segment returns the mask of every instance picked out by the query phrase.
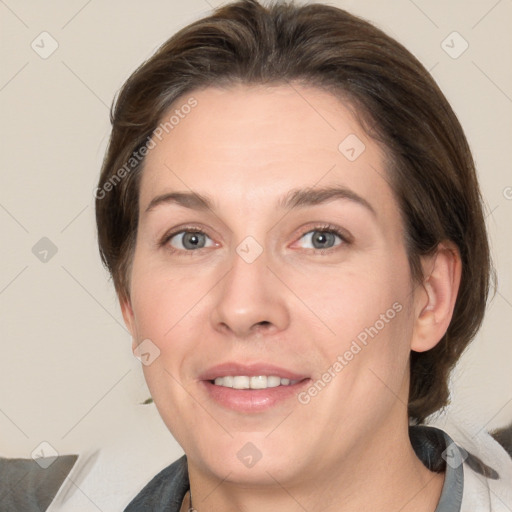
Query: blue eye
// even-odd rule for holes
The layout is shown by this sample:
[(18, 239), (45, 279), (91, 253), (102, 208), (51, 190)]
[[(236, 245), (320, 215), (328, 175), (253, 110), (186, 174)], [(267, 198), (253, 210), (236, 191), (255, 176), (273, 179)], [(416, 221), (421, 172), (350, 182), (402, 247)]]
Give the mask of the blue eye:
[(176, 249), (190, 251), (197, 249), (214, 246), (213, 241), (204, 233), (196, 231), (182, 231), (170, 236), (168, 239), (170, 245)]
[[(344, 240), (340, 233), (333, 230), (318, 229), (314, 229), (304, 234), (301, 238), (306, 240), (309, 245), (303, 248), (320, 250), (325, 249), (329, 249), (333, 247), (341, 244)], [(336, 243), (338, 238), (339, 242)]]
[[(219, 246), (218, 244), (205, 233), (197, 228), (182, 229), (180, 231), (176, 231), (163, 237), (159, 245), (166, 246), (172, 252), (180, 252), (183, 254), (191, 254), (201, 249)], [(333, 249), (335, 247), (345, 244), (350, 244), (351, 240), (335, 226), (319, 226), (303, 234), (299, 239), (299, 246), (305, 249), (320, 251)]]

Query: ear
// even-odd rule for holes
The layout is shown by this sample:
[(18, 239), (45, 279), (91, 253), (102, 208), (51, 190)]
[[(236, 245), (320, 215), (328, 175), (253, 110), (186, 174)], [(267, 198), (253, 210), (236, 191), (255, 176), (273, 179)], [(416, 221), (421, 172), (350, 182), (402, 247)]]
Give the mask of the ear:
[(435, 254), (422, 260), (423, 271), (425, 276), (422, 285), (417, 288), (414, 301), (415, 321), (411, 345), (411, 351), (424, 352), (434, 347), (439, 342), (446, 332), (451, 321), (460, 283), (462, 268), (460, 254), (456, 245), (448, 240), (439, 244)]
[(119, 298), (120, 305), (124, 321), (132, 337), (132, 352), (137, 346), (137, 332), (136, 327), (135, 318), (132, 307), (130, 298), (126, 296)]

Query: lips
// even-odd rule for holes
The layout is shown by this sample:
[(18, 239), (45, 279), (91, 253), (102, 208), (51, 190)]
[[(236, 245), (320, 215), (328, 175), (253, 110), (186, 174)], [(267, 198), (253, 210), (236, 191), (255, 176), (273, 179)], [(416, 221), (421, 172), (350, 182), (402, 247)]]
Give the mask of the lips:
[[(247, 414), (254, 413), (261, 413), (286, 402), (288, 403), (293, 400), (298, 404), (296, 397), (299, 392), (307, 385), (310, 380), (308, 376), (288, 369), (265, 363), (242, 364), (230, 362), (211, 367), (200, 375), (202, 389), (212, 401), (223, 408)], [(253, 382), (267, 379), (266, 387), (251, 386)], [(275, 383), (279, 378), (279, 386), (269, 386), (269, 377), (273, 377), (270, 382)], [(229, 385), (236, 382), (236, 386)]]

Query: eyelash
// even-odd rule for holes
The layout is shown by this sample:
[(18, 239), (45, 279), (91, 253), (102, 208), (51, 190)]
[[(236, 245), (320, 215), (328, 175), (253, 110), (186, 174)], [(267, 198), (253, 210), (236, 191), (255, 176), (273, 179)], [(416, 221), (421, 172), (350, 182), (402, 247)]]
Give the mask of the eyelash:
[(340, 249), (343, 245), (350, 245), (351, 241), (347, 235), (334, 225), (330, 224), (319, 224), (308, 228), (302, 231), (298, 239), (299, 240), (309, 233), (318, 231), (324, 233), (330, 233), (335, 235), (341, 240), (340, 244), (324, 249), (304, 249), (307, 251), (312, 251), (318, 253), (328, 253), (333, 252)]
[[(341, 231), (338, 227), (330, 224), (320, 224), (309, 228), (301, 233), (297, 240), (299, 240), (309, 233), (317, 231), (334, 234), (340, 238), (341, 243), (335, 246), (325, 249), (305, 249), (308, 251), (312, 251), (324, 253), (333, 251), (344, 245), (350, 245), (352, 242), (346, 234)], [(206, 235), (209, 238), (208, 234), (200, 228), (196, 226), (191, 225), (189, 226), (183, 226), (165, 234), (158, 245), (161, 247), (165, 247), (172, 253), (179, 253), (191, 256), (200, 252), (202, 248), (194, 250), (184, 250), (172, 248), (169, 243), (173, 237), (179, 234), (190, 232)]]

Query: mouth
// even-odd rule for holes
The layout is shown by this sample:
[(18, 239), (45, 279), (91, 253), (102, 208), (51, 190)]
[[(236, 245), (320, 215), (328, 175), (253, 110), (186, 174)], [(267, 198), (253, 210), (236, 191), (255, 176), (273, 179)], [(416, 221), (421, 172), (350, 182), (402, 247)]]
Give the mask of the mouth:
[(299, 379), (292, 380), (274, 375), (267, 376), (263, 375), (255, 376), (234, 376), (229, 375), (225, 376), (220, 376), (209, 382), (215, 385), (239, 390), (248, 389), (263, 389), (274, 388), (280, 386), (292, 386), (299, 382)]
[(253, 364), (243, 365), (235, 363), (226, 363), (209, 369), (201, 375), (200, 382), (211, 400), (220, 407), (243, 413), (260, 413), (273, 408), (295, 398), (302, 388), (311, 381), (310, 377), (282, 368), (267, 364)]

